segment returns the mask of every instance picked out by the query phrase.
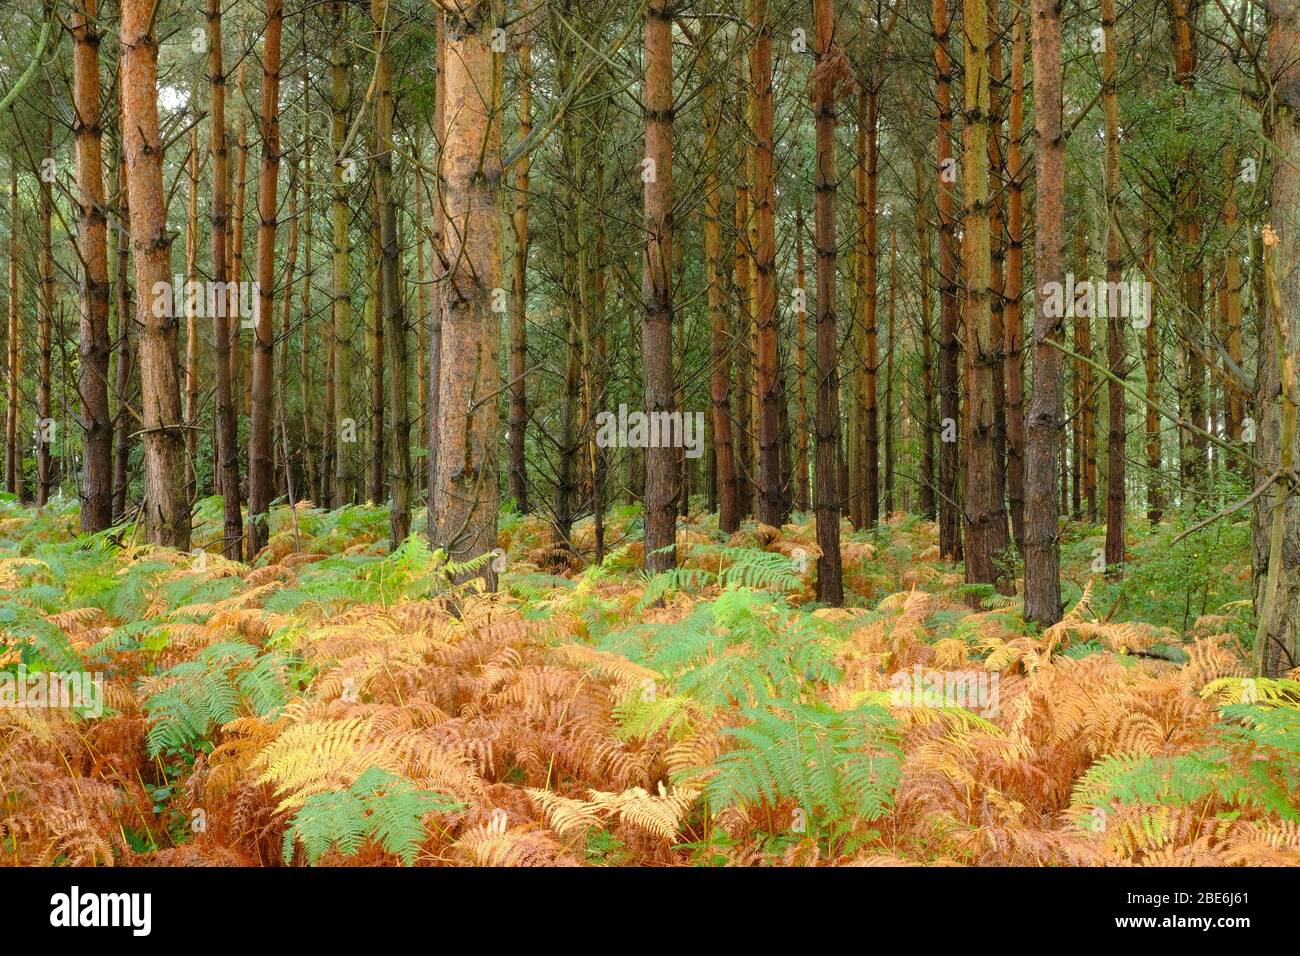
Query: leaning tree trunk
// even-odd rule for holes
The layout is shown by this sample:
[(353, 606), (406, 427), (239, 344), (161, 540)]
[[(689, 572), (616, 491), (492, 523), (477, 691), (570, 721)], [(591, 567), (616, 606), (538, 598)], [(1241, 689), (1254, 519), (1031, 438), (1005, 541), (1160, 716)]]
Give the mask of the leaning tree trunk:
[(817, 291), (816, 350), (818, 379), (816, 412), (815, 489), (816, 533), (820, 555), (817, 562), (817, 600), (835, 606), (842, 606), (844, 602), (839, 537), (840, 503), (838, 491), (839, 431), (839, 399), (835, 288), (836, 250), (835, 225), (835, 87), (838, 69), (836, 60), (843, 52), (832, 48), (833, 24), (830, 0), (813, 0), (817, 65), (814, 71), (814, 99), (816, 140), (815, 219), (817, 262)]
[[(495, 547), (499, 492), (496, 463), (498, 430), (499, 324), (492, 307), (493, 290), (500, 287), (502, 270), (497, 195), (501, 174), (500, 155), (499, 80), (490, 43), (494, 23), (491, 4), (472, 0), (445, 14), (446, 53), (444, 67), (445, 103), (442, 167), (444, 191), (441, 204), (446, 214), (444, 304), (440, 380), (437, 475), (433, 506), (437, 543), (458, 561), (482, 555)], [(490, 564), (482, 572), (491, 584), (495, 580)]]
[(1044, 625), (1054, 624), (1061, 617), (1060, 545), (1058, 534), (1058, 502), (1056, 496), (1062, 405), (1062, 358), (1058, 347), (1063, 335), (1064, 292), (1055, 297), (1062, 308), (1050, 309), (1052, 297), (1044, 292), (1054, 283), (1057, 290), (1064, 290), (1063, 242), (1064, 220), (1064, 133), (1062, 127), (1061, 18), (1056, 0), (1032, 0), (1032, 80), (1035, 93), (1036, 177), (1035, 212), (1035, 272), (1037, 287), (1033, 336), (1034, 377), (1027, 424), (1025, 502), (1025, 619)]
[(1261, 343), (1257, 403), (1261, 416), (1255, 456), (1281, 473), (1279, 478), (1257, 501), (1253, 523), (1255, 606), (1258, 622), (1255, 647), (1255, 669), (1262, 676), (1277, 676), (1300, 665), (1300, 490), (1296, 486), (1295, 470), (1300, 459), (1300, 433), (1297, 428), (1297, 407), (1300, 403), (1300, 341), (1296, 305), (1300, 298), (1300, 10), (1289, 0), (1270, 0), (1268, 58), (1275, 85), (1268, 118), (1276, 153), (1270, 199), (1272, 213), (1271, 232), (1266, 232), (1264, 256), (1268, 295), (1266, 330)]
[(79, 253), (84, 267), (80, 327), (80, 392), (83, 410), (83, 471), (80, 519), (82, 531), (99, 531), (112, 524), (112, 429), (108, 393), (110, 347), (108, 323), (109, 297), (106, 215), (102, 166), (102, 136), (98, 54), (100, 35), (97, 23), (97, 0), (77, 0), (73, 7), (70, 24), (74, 42), (74, 92), (79, 224)]
[(274, 417), (274, 261), (280, 152), (279, 129), (280, 46), (283, 18), (283, 0), (265, 0), (266, 26), (262, 50), (263, 79), (261, 121), (262, 154), (258, 186), (258, 223), (256, 252), (257, 312), (255, 316), (249, 451), (249, 513), (247, 555), (250, 561), (267, 542), (266, 521), (274, 491), (272, 432)]
[(157, 97), (158, 45), (153, 26), (154, 3), (149, 0), (122, 0), (120, 34), (122, 53), (122, 97), (132, 228), (132, 248), (138, 294), (137, 315), (141, 330), (139, 355), (144, 446), (144, 504), (142, 514), (145, 537), (150, 543), (189, 549), (191, 528), (190, 513), (185, 487), (184, 445), (177, 366), (177, 327), (170, 294), (157, 297), (157, 287), (170, 289), (170, 237), (166, 221), (162, 171), (163, 153), (158, 124)]
[[(644, 200), (643, 309), (641, 345), (644, 368), (645, 414), (653, 416), (671, 413), (674, 406), (671, 271), (673, 260), (672, 202), (673, 122), (672, 16), (666, 0), (648, 0), (644, 30), (645, 62), (645, 159), (643, 163)], [(676, 450), (661, 443), (647, 449), (644, 503), (644, 561), (646, 570), (653, 573), (674, 567), (676, 530), (675, 491)]]

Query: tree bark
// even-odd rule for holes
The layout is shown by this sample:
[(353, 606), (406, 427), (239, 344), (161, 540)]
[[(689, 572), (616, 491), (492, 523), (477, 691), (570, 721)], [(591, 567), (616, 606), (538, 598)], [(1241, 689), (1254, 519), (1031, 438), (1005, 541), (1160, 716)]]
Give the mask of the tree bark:
[[(671, 270), (673, 262), (673, 101), (672, 16), (666, 0), (648, 0), (644, 30), (645, 78), (645, 161), (643, 165), (644, 237), (641, 340), (645, 412), (652, 416), (674, 412)], [(675, 448), (661, 446), (647, 448), (644, 505), (644, 564), (650, 574), (669, 569), (676, 565)]]
[[(1300, 665), (1300, 490), (1296, 486), (1295, 468), (1300, 460), (1300, 431), (1297, 427), (1297, 407), (1300, 403), (1300, 339), (1296, 327), (1295, 304), (1300, 298), (1300, 9), (1287, 0), (1268, 0), (1268, 62), (1274, 83), (1266, 115), (1266, 129), (1277, 149), (1270, 194), (1271, 230), (1263, 236), (1268, 304), (1267, 323), (1260, 349), (1257, 402), (1261, 416), (1255, 453), (1262, 462), (1281, 471), (1283, 476), (1256, 501), (1253, 526), (1255, 608), (1258, 622), (1255, 644), (1255, 670), (1262, 676), (1277, 676)], [(1257, 483), (1268, 476), (1256, 474)]]
[(835, 86), (838, 72), (836, 60), (843, 57), (843, 52), (832, 46), (834, 25), (830, 0), (813, 0), (817, 66), (814, 71), (814, 99), (816, 144), (815, 217), (817, 260), (817, 309), (816, 342), (818, 380), (816, 414), (815, 487), (816, 532), (820, 555), (817, 562), (817, 600), (835, 607), (844, 605), (840, 548), (839, 451), (839, 395), (836, 317), (835, 158)]
[(1025, 39), (1025, 14), (1017, 10), (1014, 21), (1010, 70), (1011, 91), (1009, 104), (1007, 161), (1008, 179), (1006, 277), (1003, 290), (1005, 300), (1004, 321), (1004, 381), (1006, 394), (1007, 487), (1014, 541), (1023, 554), (1025, 543), (1024, 514), (1025, 492), (1025, 428), (1023, 352), (1024, 334), (1022, 314), (1023, 294), (1023, 247), (1024, 243), (1022, 157)]
[(959, 284), (954, 195), (955, 172), (951, 139), (952, 114), (951, 97), (952, 64), (949, 49), (950, 14), (947, 0), (933, 0), (934, 54), (937, 74), (936, 91), (938, 113), (936, 190), (939, 226), (940, 338), (939, 344), (940, 448), (938, 503), (941, 553), (952, 560), (961, 556), (961, 516), (958, 487), (959, 455), (959, 347), (958, 336)]
[(1033, 338), (1034, 374), (1026, 434), (1025, 567), (1024, 619), (1048, 626), (1061, 617), (1060, 549), (1056, 492), (1062, 406), (1062, 360), (1057, 345), (1063, 338), (1062, 316), (1051, 309), (1050, 282), (1063, 291), (1064, 149), (1062, 110), (1061, 22), (1057, 0), (1032, 0), (1032, 80), (1035, 93), (1035, 273), (1037, 285)]
[[(1108, 378), (1108, 444), (1106, 528), (1104, 559), (1108, 574), (1120, 571), (1125, 560), (1125, 527), (1126, 415), (1125, 390), (1120, 380), (1124, 376), (1125, 352), (1123, 321), (1117, 301), (1107, 298), (1107, 359), (1112, 378)], [(1121, 186), (1118, 89), (1118, 52), (1114, 29), (1116, 21), (1115, 0), (1101, 0), (1101, 14), (1104, 40), (1102, 89), (1105, 115), (1107, 236), (1106, 241), (1107, 289), (1116, 289), (1121, 280), (1122, 258), (1118, 223)]]
[[(230, 365), (230, 318), (234, 311), (228, 304), (239, 296), (227, 289), (225, 302), (218, 304), (213, 317), (217, 411), (217, 456), (221, 474), (221, 492), (223, 499), (223, 556), (237, 561), (242, 553), (242, 521), (237, 424)], [(211, 153), (213, 160), (211, 215), (212, 274), (214, 281), (221, 281), (228, 273), (229, 196), (229, 140), (225, 117), (225, 78), (222, 45), (221, 0), (208, 0), (207, 11), (209, 55), (208, 66), (211, 91)]]
[(70, 25), (74, 43), (74, 131), (76, 139), (79, 227), (78, 240), (83, 269), (81, 297), (79, 393), (82, 401), (83, 461), (80, 520), (82, 531), (100, 531), (112, 525), (112, 429), (108, 393), (110, 347), (108, 330), (109, 298), (106, 213), (102, 167), (102, 118), (99, 81), (99, 54), (100, 34), (97, 22), (97, 0), (76, 0), (71, 11)]
[(272, 429), (274, 414), (273, 378), (274, 374), (274, 308), (275, 266), (274, 259), (277, 218), (278, 175), (280, 160), (279, 123), (280, 50), (283, 19), (283, 0), (266, 0), (262, 56), (263, 78), (260, 136), (262, 147), (258, 187), (258, 223), (256, 256), (257, 312), (255, 317), (249, 450), (249, 520), (246, 557), (251, 561), (267, 542), (267, 517), (273, 495)]
[(158, 286), (170, 290), (170, 236), (167, 230), (162, 173), (163, 152), (158, 125), (157, 98), (158, 45), (153, 26), (151, 0), (121, 0), (121, 26), (123, 114), (132, 226), (132, 242), (140, 327), (139, 358), (144, 444), (144, 502), (142, 518), (147, 542), (189, 550), (191, 526), (184, 479), (184, 445), (177, 367), (177, 327), (170, 294), (158, 297)]
[[(438, 435), (438, 467), (433, 508), (438, 543), (457, 561), (475, 557), (495, 548), (499, 496), (496, 463), (499, 322), (491, 307), (493, 290), (500, 287), (502, 272), (497, 194), (501, 175), (500, 154), (499, 79), (489, 41), (494, 24), (491, 6), (481, 0), (462, 3), (457, 11), (445, 13), (445, 128), (442, 163), (444, 195), (441, 202), (447, 218), (444, 259), (449, 265), (444, 292)], [(490, 585), (496, 582), (490, 564), (482, 571)]]
[[(525, 449), (528, 417), (526, 380), (527, 354), (527, 272), (529, 249), (529, 201), (531, 158), (530, 154), (521, 158), (515, 174), (515, 205), (513, 217), (515, 244), (513, 263), (514, 306), (510, 318), (510, 342), (509, 469), (508, 492), (522, 513), (530, 510)], [(525, 44), (519, 51), (519, 139), (526, 140), (532, 129), (532, 87), (531, 44)]]

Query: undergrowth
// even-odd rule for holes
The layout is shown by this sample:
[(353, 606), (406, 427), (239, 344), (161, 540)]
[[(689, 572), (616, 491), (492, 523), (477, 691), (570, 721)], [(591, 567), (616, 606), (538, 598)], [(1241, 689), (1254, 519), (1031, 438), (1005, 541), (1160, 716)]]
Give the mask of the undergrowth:
[[(960, 568), (940, 560), (933, 523), (899, 514), (872, 532), (843, 534), (848, 608), (814, 604), (815, 536), (810, 521), (721, 535), (710, 516), (680, 526), (677, 570), (648, 578), (641, 570), (640, 513), (625, 507), (607, 516), (608, 553), (597, 563), (590, 520), (574, 529), (575, 554), (558, 561), (547, 526), (535, 516), (503, 514), (499, 544), (506, 565), (496, 594), (462, 581), (489, 558), (458, 567), (415, 535), (390, 554), (383, 508), (275, 510), (268, 545), (250, 566), (209, 551), (187, 554), (140, 545), (131, 528), (78, 537), (75, 502), (33, 510), (0, 500), (0, 693), (45, 672), (90, 672), (102, 682), (100, 707), (0, 706), (0, 857), (9, 864), (205, 865), (1300, 864), (1300, 673), (1276, 681), (1247, 678), (1251, 626), (1245, 525), (1210, 528), (1174, 545), (1180, 522), (1135, 528), (1123, 574), (1093, 572), (1099, 529), (1073, 524), (1064, 539), (1067, 618), (1042, 632), (1022, 621), (1018, 601), (965, 587)], [(219, 501), (196, 504), (196, 543), (220, 537)]]

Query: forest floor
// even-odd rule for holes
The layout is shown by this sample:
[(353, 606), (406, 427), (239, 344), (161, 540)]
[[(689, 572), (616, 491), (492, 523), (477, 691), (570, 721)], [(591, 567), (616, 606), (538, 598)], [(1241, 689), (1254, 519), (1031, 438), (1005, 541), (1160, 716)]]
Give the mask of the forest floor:
[[(1178, 519), (1152, 527), (1135, 518), (1123, 577), (1094, 574), (1104, 529), (1081, 522), (1067, 527), (1063, 557), (1067, 618), (1042, 632), (1022, 622), (1018, 601), (964, 585), (960, 567), (940, 559), (934, 523), (898, 513), (873, 532), (844, 532), (845, 609), (812, 605), (817, 545), (810, 517), (775, 530), (750, 523), (728, 538), (707, 515), (679, 526), (679, 570), (649, 579), (640, 571), (639, 511), (628, 506), (608, 515), (606, 560), (555, 567), (548, 526), (537, 517), (503, 514), (499, 542), (505, 561), (497, 594), (450, 583), (445, 559), (422, 544), (423, 515), (408, 543), (388, 554), (384, 508), (275, 510), (270, 543), (252, 566), (140, 545), (127, 532), (76, 537), (76, 502), (33, 510), (0, 501), (0, 706), (0, 860), (8, 864), (229, 865), (469, 864), (512, 865), (1300, 864), (1300, 672), (1276, 681), (1247, 679), (1252, 629), (1247, 523), (1219, 524), (1177, 543)], [(94, 688), (73, 707), (36, 706), (53, 673), (94, 675)], [(220, 538), (220, 499), (198, 502), (194, 541)], [(595, 551), (590, 520), (574, 529), (579, 554)]]

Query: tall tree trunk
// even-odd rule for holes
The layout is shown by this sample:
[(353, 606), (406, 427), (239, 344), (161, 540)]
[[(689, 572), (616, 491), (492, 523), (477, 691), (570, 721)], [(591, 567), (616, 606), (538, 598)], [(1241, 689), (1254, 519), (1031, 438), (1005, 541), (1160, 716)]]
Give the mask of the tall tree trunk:
[(815, 217), (817, 260), (817, 308), (816, 341), (818, 384), (817, 388), (815, 469), (816, 477), (815, 499), (817, 543), (821, 552), (817, 562), (817, 600), (833, 606), (842, 606), (844, 601), (839, 537), (840, 503), (838, 490), (839, 432), (838, 346), (836, 325), (835, 151), (835, 89), (838, 60), (844, 53), (831, 45), (834, 31), (831, 0), (813, 0), (813, 10), (817, 65), (814, 71), (814, 99), (816, 144)]
[[(1205, 294), (1200, 215), (1200, 179), (1202, 174), (1189, 141), (1175, 175), (1175, 265), (1182, 308), (1179, 328), (1185, 336), (1201, 338)], [(1196, 22), (1200, 0), (1168, 0), (1166, 6), (1170, 20), (1170, 34), (1176, 81), (1181, 91), (1179, 109), (1185, 116), (1178, 123), (1195, 123), (1195, 108), (1192, 101), (1198, 62)], [(1186, 375), (1180, 415), (1202, 431), (1206, 426), (1204, 363), (1196, 349), (1186, 354)], [(1184, 431), (1180, 443), (1186, 448), (1180, 464), (1185, 496), (1204, 491), (1202, 484), (1205, 468), (1207, 444), (1202, 434)]]
[[(35, 502), (38, 508), (48, 503), (53, 479), (50, 447), (57, 435), (51, 415), (52, 335), (54, 303), (54, 263), (52, 237), (53, 200), (52, 183), (43, 170), (40, 176), (39, 210), (40, 251), (38, 260), (37, 329), (36, 463), (37, 484)], [(54, 146), (52, 118), (46, 124), (43, 156), (53, 161)]]
[[(218, 304), (213, 317), (217, 411), (217, 454), (221, 475), (221, 492), (223, 499), (223, 554), (227, 559), (238, 560), (242, 553), (242, 521), (237, 424), (230, 365), (231, 317), (234, 312), (228, 303), (238, 300), (238, 290), (227, 287), (224, 302)], [(229, 140), (225, 118), (226, 77), (224, 72), (222, 42), (221, 0), (208, 0), (207, 13), (209, 54), (208, 66), (211, 89), (211, 154), (213, 158), (211, 213), (212, 281), (221, 282), (228, 272), (229, 198)]]
[(370, 192), (369, 256), (366, 267), (367, 285), (367, 296), (364, 308), (365, 323), (370, 335), (370, 354), (372, 373), (370, 377), (369, 464), (366, 495), (372, 503), (378, 504), (384, 496), (386, 468), (385, 453), (386, 444), (385, 425), (385, 338), (382, 281), (382, 245), (377, 187)]
[[(528, 416), (526, 383), (527, 351), (527, 270), (529, 247), (529, 202), (531, 155), (526, 155), (520, 159), (515, 176), (515, 205), (513, 220), (515, 238), (513, 287), (514, 303), (510, 319), (509, 487), (508, 492), (522, 512), (528, 512), (529, 508), (525, 445)], [(532, 115), (531, 44), (525, 44), (519, 51), (519, 138), (524, 141), (532, 131)]]
[(947, 0), (933, 0), (934, 54), (937, 72), (936, 97), (938, 105), (937, 160), (936, 190), (939, 226), (940, 338), (939, 346), (940, 448), (938, 503), (941, 553), (950, 558), (959, 558), (961, 551), (961, 515), (958, 490), (959, 444), (957, 432), (959, 417), (959, 345), (958, 340), (959, 274), (954, 206), (955, 161), (952, 156), (951, 128), (952, 124), (951, 87), (952, 62), (949, 52), (950, 15)]
[(6, 405), (6, 436), (5, 487), (7, 492), (22, 497), (22, 458), (19, 448), (19, 436), (21, 432), (21, 417), (19, 405), (22, 354), (20, 346), (23, 338), (23, 313), (20, 305), (21, 289), (21, 272), (19, 266), (19, 238), (20, 215), (17, 184), (17, 162), (11, 164), (10, 189), (8, 300), (8, 371)]
[(122, 0), (120, 35), (122, 54), (122, 93), (132, 230), (132, 241), (141, 334), (139, 352), (144, 443), (144, 493), (143, 524), (146, 538), (150, 543), (189, 550), (191, 525), (184, 478), (184, 444), (177, 367), (177, 328), (170, 295), (156, 297), (158, 287), (170, 289), (170, 236), (167, 230), (162, 173), (163, 154), (158, 125), (157, 96), (158, 43), (153, 28), (154, 4), (148, 0)]
[(1157, 524), (1163, 516), (1162, 485), (1162, 458), (1161, 435), (1158, 407), (1160, 375), (1160, 353), (1155, 320), (1155, 291), (1156, 245), (1154, 232), (1149, 225), (1146, 229), (1143, 269), (1144, 277), (1152, 291), (1147, 307), (1144, 347), (1147, 407), (1145, 419), (1146, 463), (1148, 474), (1147, 497), (1147, 518), (1152, 525)]
[[(233, 170), (235, 195), (230, 244), (231, 257), (229, 282), (243, 284), (246, 271), (244, 263), (248, 144), (247, 137), (248, 113), (246, 105), (245, 65), (249, 58), (241, 52), (247, 47), (246, 31), (241, 27), (238, 34), (238, 42), (241, 53), (236, 70), (237, 103), (240, 108), (236, 140), (236, 159)], [(237, 307), (232, 316), (230, 356), (232, 383), (245, 415), (250, 411), (249, 388), (251, 381), (245, 369), (242, 333), (245, 321), (252, 323), (252, 317), (244, 317), (239, 309), (240, 297), (237, 293), (233, 301)], [(236, 294), (241, 286), (235, 285)]]
[(874, 76), (870, 79), (871, 89), (862, 91), (859, 96), (859, 117), (864, 140), (863, 195), (864, 220), (860, 224), (860, 269), (858, 297), (864, 350), (861, 356), (862, 398), (861, 444), (863, 464), (860, 470), (863, 496), (862, 517), (865, 525), (874, 526), (879, 520), (879, 431), (878, 372), (879, 361), (877, 316), (878, 312), (877, 282), (878, 264), (877, 241), (878, 141), (879, 88)]
[(336, 449), (332, 500), (337, 507), (355, 501), (357, 457), (355, 453), (357, 416), (353, 403), (353, 360), (349, 262), (350, 258), (348, 187), (355, 167), (350, 159), (342, 154), (346, 139), (349, 92), (347, 49), (347, 5), (339, 0), (333, 0), (330, 11), (333, 22), (331, 58), (331, 148), (334, 155), (331, 198), (331, 314), (335, 347), (334, 386), (335, 394), (334, 441)]
[(394, 111), (392, 66), (388, 49), (390, 28), (388, 0), (372, 0), (372, 17), (381, 34), (377, 56), (375, 120), (376, 164), (376, 186), (380, 220), (382, 313), (388, 352), (389, 377), (388, 398), (393, 424), (391, 447), (392, 493), (390, 515), (390, 536), (393, 550), (409, 536), (411, 499), (410, 426), (410, 406), (407, 398), (408, 376), (405, 317), (396, 218), (396, 202), (392, 180), (392, 123)]
[(964, 0), (963, 56), (967, 144), (963, 159), (965, 177), (963, 231), (968, 252), (965, 321), (971, 384), (967, 421), (968, 455), (964, 501), (965, 573), (967, 582), (994, 584), (1003, 593), (1014, 593), (1014, 582), (1001, 557), (1008, 543), (1001, 477), (995, 438), (995, 367), (999, 364), (1000, 338), (994, 333), (990, 296), (991, 250), (989, 204), (989, 46), (988, 11), (985, 0)]
[[(186, 211), (185, 278), (184, 310), (186, 323), (186, 341), (184, 371), (183, 415), (186, 425), (185, 435), (186, 457), (185, 464), (187, 495), (192, 503), (197, 497), (198, 406), (199, 398), (198, 363), (199, 338), (198, 331), (199, 298), (198, 289), (198, 200), (200, 173), (199, 168), (199, 130), (196, 124), (190, 131), (189, 155), (186, 162), (188, 191)], [(197, 100), (197, 88), (191, 95)]]
[(1025, 545), (1025, 429), (1023, 356), (1024, 338), (1022, 314), (1023, 292), (1023, 165), (1022, 155), (1025, 37), (1025, 14), (1017, 10), (1013, 28), (1010, 73), (1011, 92), (1009, 105), (1007, 163), (1008, 177), (1006, 277), (1003, 290), (1005, 300), (1004, 323), (1004, 379), (1006, 398), (1007, 485), (1013, 534), (1018, 549), (1023, 553)]
[[(721, 160), (718, 141), (721, 128), (721, 105), (717, 80), (710, 78), (704, 90), (704, 113), (708, 127), (705, 145), (704, 245), (707, 293), (711, 332), (710, 345), (710, 387), (715, 475), (719, 513), (719, 529), (729, 534), (739, 529), (739, 517), (729, 402), (731, 379), (730, 333), (725, 288), (726, 264), (723, 252), (721, 186), (719, 171)], [(801, 334), (799, 348), (802, 387), (803, 344)], [(802, 246), (799, 240), (800, 284), (802, 280)], [(713, 77), (712, 65), (706, 58), (706, 75)], [(803, 316), (800, 312), (799, 319), (802, 334)], [(707, 46), (702, 52), (708, 57)]]
[[(673, 262), (673, 99), (672, 16), (666, 0), (648, 0), (644, 29), (645, 75), (644, 79), (645, 129), (644, 193), (643, 315), (641, 327), (645, 411), (649, 415), (660, 415), (674, 411), (671, 270)], [(676, 563), (676, 524), (674, 482), (676, 450), (662, 446), (647, 448), (644, 505), (644, 559), (646, 571), (652, 573), (672, 568)]]
[(131, 330), (135, 321), (129, 273), (131, 232), (128, 193), (128, 178), (124, 137), (119, 136), (117, 146), (117, 173), (118, 217), (115, 246), (116, 257), (115, 300), (117, 316), (116, 344), (117, 360), (114, 372), (114, 391), (116, 398), (116, 412), (113, 425), (112, 506), (114, 524), (125, 521), (129, 479), (130, 440), (132, 424), (129, 408), (133, 352)]
[(733, 251), (737, 312), (732, 339), (732, 351), (736, 374), (733, 405), (737, 447), (739, 511), (742, 517), (753, 513), (754, 483), (754, 436), (750, 424), (749, 406), (751, 393), (750, 328), (752, 324), (752, 290), (751, 259), (749, 242), (750, 194), (746, 172), (748, 151), (745, 147), (748, 137), (747, 126), (742, 122), (742, 134), (739, 138), (740, 152), (734, 196), (735, 241)]
[[(1125, 511), (1126, 423), (1125, 391), (1120, 381), (1124, 375), (1125, 353), (1123, 321), (1116, 297), (1107, 295), (1107, 359), (1112, 378), (1108, 379), (1108, 450), (1106, 529), (1104, 559), (1108, 573), (1121, 567), (1125, 559)], [(1101, 13), (1104, 41), (1102, 86), (1105, 116), (1106, 157), (1105, 176), (1107, 214), (1106, 245), (1107, 289), (1117, 289), (1121, 280), (1122, 259), (1118, 224), (1121, 182), (1120, 165), (1118, 84), (1118, 51), (1114, 28), (1116, 20), (1115, 0), (1101, 0)]]
[[(447, 217), (444, 260), (450, 265), (445, 284), (440, 381), (437, 476), (433, 508), (438, 543), (459, 561), (483, 554), (495, 547), (499, 492), (496, 466), (499, 323), (491, 307), (492, 290), (500, 287), (502, 270), (497, 195), (501, 174), (500, 157), (499, 78), (489, 40), (495, 23), (490, 4), (474, 0), (445, 15), (446, 54), (444, 61), (445, 106), (442, 169), (444, 194), (441, 203)], [(496, 582), (490, 564), (483, 572), (490, 584)]]
[[(301, 494), (319, 504), (322, 498), (313, 451), (314, 439), (313, 417), (312, 344), (315, 340), (308, 330), (316, 327), (312, 309), (313, 262), (312, 257), (313, 242), (312, 165), (312, 135), (304, 132), (304, 172), (301, 186), (303, 215), (304, 257), (302, 277), (299, 363), (300, 393), (302, 404), (303, 466), (305, 481)], [(304, 113), (310, 110), (310, 77), (305, 67), (303, 73), (303, 101)], [(331, 329), (328, 323), (323, 333), (327, 343), (331, 337)], [(286, 289), (286, 299), (291, 298), (291, 289)]]
[[(1300, 664), (1300, 489), (1296, 487), (1295, 469), (1300, 459), (1300, 432), (1297, 428), (1297, 407), (1300, 403), (1300, 337), (1296, 330), (1295, 303), (1300, 300), (1300, 9), (1286, 0), (1268, 0), (1268, 61), (1274, 84), (1265, 120), (1277, 154), (1270, 194), (1271, 230), (1263, 237), (1268, 296), (1267, 326), (1261, 342), (1257, 402), (1261, 415), (1255, 454), (1263, 463), (1280, 470), (1283, 476), (1256, 501), (1253, 528), (1255, 607), (1258, 623), (1255, 642), (1255, 672), (1274, 677)], [(1256, 474), (1257, 483), (1269, 476)]]
[(105, 199), (102, 170), (102, 136), (98, 54), (100, 34), (97, 22), (97, 0), (75, 0), (69, 21), (74, 42), (74, 93), (79, 225), (78, 242), (83, 268), (81, 298), (79, 390), (82, 404), (83, 446), (80, 522), (82, 531), (99, 531), (112, 525), (112, 429), (108, 393), (110, 347), (108, 331), (109, 295)]
[(755, 31), (755, 41), (750, 53), (751, 85), (755, 95), (754, 219), (757, 236), (754, 252), (755, 279), (756, 383), (759, 399), (759, 520), (777, 528), (782, 524), (782, 502), (780, 468), (780, 412), (781, 394), (778, 375), (775, 255), (775, 183), (773, 167), (774, 131), (774, 110), (772, 64), (772, 24), (765, 0), (749, 0), (751, 28)]
[(894, 448), (894, 406), (893, 397), (895, 340), (895, 322), (897, 283), (896, 259), (897, 251), (897, 233), (891, 228), (890, 235), (890, 266), (887, 308), (885, 399), (885, 452), (884, 511), (887, 516), (894, 511), (894, 479), (895, 471)]
[(927, 212), (929, 201), (922, 161), (914, 156), (914, 164), (917, 195), (916, 228), (920, 291), (919, 300), (920, 315), (919, 330), (921, 353), (921, 383), (923, 410), (920, 433), (922, 443), (919, 506), (921, 513), (931, 519), (936, 518), (936, 467), (934, 445), (936, 428), (933, 348), (934, 342), (931, 302), (931, 274), (932, 268), (929, 220)]
[[(1239, 227), (1239, 214), (1235, 183), (1238, 174), (1236, 149), (1230, 146), (1224, 152), (1224, 179), (1227, 192), (1223, 216), (1225, 231), (1229, 237), (1229, 247), (1224, 257), (1223, 310), (1224, 341), (1229, 362), (1239, 370), (1243, 361), (1242, 314), (1242, 293), (1243, 281), (1240, 264), (1240, 249), (1236, 237)], [(1246, 394), (1238, 387), (1230, 369), (1225, 369), (1225, 413), (1226, 437), (1231, 441), (1241, 441)], [(1239, 459), (1229, 459), (1228, 464), (1245, 474), (1247, 470)]]
[(797, 332), (796, 343), (797, 393), (797, 453), (796, 457), (797, 487), (796, 509), (802, 513), (808, 512), (811, 500), (809, 465), (809, 423), (807, 399), (807, 307), (803, 210), (800, 206), (796, 211), (796, 313)]
[(1058, 531), (1057, 473), (1062, 409), (1062, 361), (1057, 346), (1063, 339), (1063, 290), (1056, 296), (1061, 307), (1053, 310), (1049, 289), (1064, 290), (1063, 239), (1064, 213), (1064, 137), (1062, 117), (1061, 18), (1057, 0), (1032, 0), (1032, 82), (1035, 93), (1036, 179), (1035, 204), (1035, 272), (1037, 287), (1032, 349), (1034, 364), (1033, 386), (1027, 423), (1025, 501), (1025, 619), (1047, 626), (1061, 617), (1060, 546)]
[(247, 554), (250, 561), (267, 542), (266, 520), (273, 494), (272, 428), (274, 415), (274, 327), (275, 245), (277, 222), (278, 175), (280, 160), (279, 123), (280, 52), (283, 17), (283, 0), (265, 0), (265, 28), (262, 54), (263, 80), (260, 131), (262, 150), (258, 186), (258, 205), (259, 221), (257, 233), (256, 268), (258, 291), (254, 331), (249, 451), (249, 520)]

